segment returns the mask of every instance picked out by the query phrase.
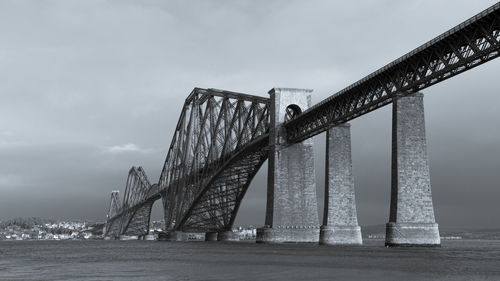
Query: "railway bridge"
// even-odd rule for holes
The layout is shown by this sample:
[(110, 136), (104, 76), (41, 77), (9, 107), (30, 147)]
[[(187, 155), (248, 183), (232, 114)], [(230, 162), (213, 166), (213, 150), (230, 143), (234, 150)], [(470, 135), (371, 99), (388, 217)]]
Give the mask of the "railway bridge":
[[(204, 233), (206, 240), (236, 240), (235, 234), (231, 230), (240, 205), (251, 181), (265, 160), (268, 160), (268, 178), (265, 226), (257, 230), (257, 242), (270, 243), (295, 242), (309, 242), (325, 244), (362, 244), (361, 233), (357, 220), (354, 184), (352, 172), (350, 129), (348, 121), (392, 103), (393, 112), (392, 131), (392, 162), (390, 214), (386, 229), (386, 246), (440, 246), (439, 229), (434, 217), (427, 151), (422, 90), (498, 57), (500, 53), (500, 2), (433, 39), (319, 103), (312, 106), (309, 89), (274, 88), (269, 93), (269, 98), (213, 89), (194, 89), (186, 99), (158, 182), (151, 185), (141, 167), (130, 170), (122, 203), (116, 190), (112, 192), (105, 232), (107, 236), (133, 235), (140, 236), (148, 233), (151, 210), (154, 201), (161, 199), (163, 203), (165, 224), (171, 240), (185, 240), (188, 233)], [(312, 137), (323, 132), (327, 134), (325, 204), (322, 225), (318, 220)]]

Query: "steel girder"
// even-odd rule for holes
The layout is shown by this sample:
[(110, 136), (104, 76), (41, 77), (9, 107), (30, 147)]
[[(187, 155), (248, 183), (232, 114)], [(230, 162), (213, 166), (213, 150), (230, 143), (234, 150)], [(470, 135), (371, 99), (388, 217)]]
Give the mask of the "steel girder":
[(111, 192), (110, 203), (108, 213), (106, 217), (106, 219), (104, 231), (104, 235), (108, 236), (108, 234), (117, 233), (119, 233), (119, 225), (113, 222), (111, 219), (114, 218), (120, 213), (122, 204), (119, 195), (119, 190), (115, 190)]
[(109, 209), (107, 217), (110, 218), (111, 218), (117, 215), (120, 211), (122, 205), (119, 196), (119, 192), (118, 190), (114, 190), (111, 194), (110, 203)]
[[(225, 230), (231, 228), (241, 199), (251, 180), (264, 161), (263, 155), (268, 143), (263, 146), (261, 141), (268, 135), (269, 125), (269, 99), (261, 97), (213, 89), (203, 89), (195, 88), (185, 101), (160, 177), (159, 184), (163, 197), (165, 212), (165, 223), (167, 230), (180, 230), (198, 232), (209, 230)], [(236, 198), (233, 193), (239, 194)]]
[(265, 134), (260, 138), (249, 144), (224, 161), (224, 163), (208, 180), (206, 185), (201, 191), (195, 199), (190, 208), (184, 215), (179, 224), (178, 229), (189, 232), (210, 231), (224, 231), (231, 230), (241, 202), (253, 178), (268, 157), (269, 135)]
[(117, 237), (121, 235), (143, 235), (149, 232), (150, 219), (151, 211), (153, 203), (161, 197), (157, 184), (151, 185), (142, 167), (132, 167), (129, 171), (125, 189), (124, 199), (121, 205), (118, 191), (113, 191), (111, 196), (110, 209), (106, 224), (105, 235)]
[(310, 108), (291, 121), (285, 123), (287, 139), (290, 143), (298, 142), (325, 131), (330, 127), (343, 123), (388, 104), (397, 96), (411, 94), (498, 57), (500, 53), (500, 2), (407, 54), (362, 79)]
[(151, 192), (152, 186), (147, 177), (142, 167), (132, 167), (129, 171), (125, 191), (123, 203), (123, 209), (129, 208), (136, 205), (141, 202), (145, 200)]

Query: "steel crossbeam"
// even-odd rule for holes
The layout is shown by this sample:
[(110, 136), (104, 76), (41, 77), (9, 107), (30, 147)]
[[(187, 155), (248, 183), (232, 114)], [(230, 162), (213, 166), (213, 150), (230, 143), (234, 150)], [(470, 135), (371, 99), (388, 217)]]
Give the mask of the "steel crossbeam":
[(390, 103), (397, 95), (406, 95), (416, 92), (496, 58), (500, 55), (500, 2), (491, 7), (387, 65), (303, 112), (292, 120), (285, 123), (287, 140), (291, 143), (299, 142), (325, 131), (330, 127), (346, 122)]

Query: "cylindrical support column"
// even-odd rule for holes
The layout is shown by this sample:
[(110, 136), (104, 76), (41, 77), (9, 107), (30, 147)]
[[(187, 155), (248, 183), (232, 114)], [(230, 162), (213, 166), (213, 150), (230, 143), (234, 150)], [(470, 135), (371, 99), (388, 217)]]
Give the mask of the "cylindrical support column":
[(331, 128), (327, 131), (326, 154), (325, 193), (325, 198), (323, 222), (320, 231), (319, 243), (331, 245), (362, 245), (361, 229), (358, 224), (355, 199), (354, 179), (352, 172), (351, 142), (350, 133), (350, 124), (346, 123)]
[(205, 241), (217, 241), (217, 236), (218, 236), (217, 232), (206, 232), (205, 235)]
[(386, 227), (386, 238), (385, 245), (390, 246), (440, 246), (440, 239), (438, 226), (435, 222), (431, 191), (430, 177), (426, 142), (423, 97), (420, 92), (406, 96), (396, 97), (393, 103), (392, 153), (391, 202), (389, 222)]
[(238, 234), (232, 231), (224, 231), (222, 232), (218, 232), (217, 235), (217, 241), (230, 241), (234, 242), (235, 241), (239, 241), (239, 237)]

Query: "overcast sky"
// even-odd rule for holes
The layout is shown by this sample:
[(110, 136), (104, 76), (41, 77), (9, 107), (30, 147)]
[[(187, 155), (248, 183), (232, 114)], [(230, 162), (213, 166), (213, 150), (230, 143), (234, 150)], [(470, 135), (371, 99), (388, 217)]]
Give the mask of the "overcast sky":
[[(142, 165), (153, 183), (157, 181), (185, 98), (194, 87), (217, 88), (264, 96), (273, 87), (311, 88), (313, 104), (318, 102), (488, 7), (496, 1), (395, 1), (284, 1), (39, 1), (1, 0), (0, 5), (0, 220), (20, 216), (36, 216), (61, 219), (81, 218), (104, 220), (111, 190), (118, 189), (123, 192), (128, 170), (133, 165)], [(433, 195), (437, 222), (443, 227), (500, 227), (500, 95), (499, 84), (500, 60), (495, 60), (427, 89), (424, 100)], [(352, 146), (359, 222), (363, 225), (387, 223), (389, 213), (390, 187), (391, 105), (352, 121)], [(242, 204), (236, 224), (263, 224), (267, 166), (259, 172)], [(318, 198), (321, 206), (324, 181), (324, 133), (315, 137)], [(155, 218), (160, 218), (160, 202), (155, 205)]]

